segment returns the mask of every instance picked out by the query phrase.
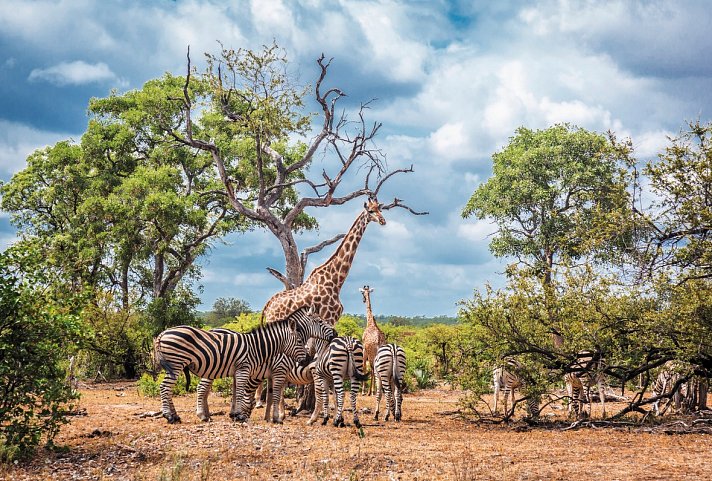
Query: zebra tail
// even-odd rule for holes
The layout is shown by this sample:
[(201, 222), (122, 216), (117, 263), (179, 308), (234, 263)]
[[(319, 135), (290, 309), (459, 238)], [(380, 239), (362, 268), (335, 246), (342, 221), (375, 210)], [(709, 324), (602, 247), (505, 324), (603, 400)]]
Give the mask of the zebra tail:
[(398, 368), (398, 364), (397, 360), (398, 360), (397, 352), (394, 348), (394, 353), (392, 365), (392, 374), (395, 381), (396, 385), (399, 389), (402, 389), (403, 380), (400, 374), (400, 370)]
[(191, 379), (190, 372), (188, 368), (188, 366), (186, 366), (183, 371), (185, 376), (186, 382), (186, 392), (190, 392)]
[(357, 380), (361, 382), (367, 381), (370, 377), (369, 375), (364, 373), (359, 367), (356, 363), (353, 357), (353, 353), (350, 349), (348, 352), (349, 363), (351, 367), (349, 375), (352, 376)]
[(161, 335), (159, 335), (154, 341), (154, 369), (157, 373), (159, 368), (163, 368), (172, 378), (176, 374), (171, 365), (165, 359), (162, 352), (160, 343)]

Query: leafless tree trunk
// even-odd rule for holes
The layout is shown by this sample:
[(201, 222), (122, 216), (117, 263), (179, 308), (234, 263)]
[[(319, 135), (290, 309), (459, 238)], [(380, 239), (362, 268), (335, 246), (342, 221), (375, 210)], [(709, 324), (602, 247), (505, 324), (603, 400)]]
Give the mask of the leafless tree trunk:
[[(287, 288), (303, 284), (308, 256), (340, 240), (345, 234), (338, 235), (315, 246), (309, 247), (300, 253), (294, 238), (295, 223), (307, 207), (325, 207), (344, 204), (359, 197), (375, 195), (382, 184), (394, 174), (412, 172), (412, 167), (385, 173), (383, 153), (372, 145), (381, 123), (366, 124), (364, 115), (369, 103), (361, 105), (356, 122), (348, 121), (344, 113), (337, 117), (335, 113), (336, 104), (345, 94), (338, 88), (324, 89), (323, 84), (331, 61), (326, 61), (323, 54), (317, 61), (320, 71), (314, 93), (324, 119), (320, 129), (299, 160), (291, 164), (272, 146), (272, 142), (282, 140), (269, 132), (257, 131), (251, 133), (256, 146), (256, 164), (257, 188), (250, 189), (228, 175), (229, 160), (214, 141), (194, 137), (194, 125), (191, 116), (193, 109), (190, 90), (191, 63), (189, 50), (187, 60), (187, 74), (182, 98), (173, 100), (182, 101), (185, 120), (184, 131), (173, 130), (172, 135), (178, 142), (209, 153), (219, 174), (229, 203), (237, 213), (268, 229), (280, 242), (285, 257), (285, 274), (270, 270)], [(218, 66), (217, 76), (212, 78), (217, 84), (216, 99), (226, 119), (239, 125), (248, 125), (244, 113), (235, 111), (230, 101), (237, 96), (245, 98), (244, 91), (240, 89), (235, 71), (225, 75)], [(319, 149), (326, 149), (337, 158), (334, 171), (330, 173), (324, 170), (319, 181), (296, 175), (306, 169)], [(362, 188), (337, 196), (337, 190), (346, 174), (355, 164), (360, 167), (365, 165), (365, 181)], [(287, 210), (279, 207), (286, 191), (300, 184), (306, 186), (314, 195), (301, 197)], [(383, 209), (401, 207), (420, 215), (396, 199)], [(271, 99), (270, 86), (266, 83), (259, 86), (261, 95)], [(374, 171), (378, 181), (375, 189), (370, 185)], [(223, 59), (227, 55), (236, 55), (231, 51), (223, 50)]]

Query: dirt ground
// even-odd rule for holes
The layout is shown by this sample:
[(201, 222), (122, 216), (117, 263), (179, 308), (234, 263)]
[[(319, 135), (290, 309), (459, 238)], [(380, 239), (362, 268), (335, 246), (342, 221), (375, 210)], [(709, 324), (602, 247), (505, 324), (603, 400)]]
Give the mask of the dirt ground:
[[(183, 424), (169, 426), (163, 418), (144, 415), (161, 410), (159, 399), (139, 396), (134, 382), (82, 386), (80, 409), (85, 415), (73, 416), (70, 425), (64, 426), (55, 443), (67, 447), (66, 452), (42, 451), (32, 462), (0, 467), (1, 480), (237, 480), (242, 479), (357, 480), (589, 479), (610, 480), (712, 479), (712, 436), (703, 434), (672, 435), (611, 429), (530, 429), (520, 422), (510, 426), (477, 425), (455, 414), (461, 393), (445, 389), (424, 391), (404, 396), (402, 423), (374, 421), (371, 414), (361, 414), (365, 437), (359, 437), (356, 427), (306, 426), (306, 417), (287, 418), (284, 425), (274, 426), (260, 419), (264, 411), (256, 409), (248, 425), (235, 424), (228, 419), (229, 399), (212, 394), (209, 400), (214, 419), (207, 424), (199, 421), (194, 412), (194, 397), (184, 396), (174, 399)], [(374, 408), (373, 397), (359, 397), (359, 408)], [(544, 415), (563, 418), (563, 410), (549, 408)], [(351, 413), (346, 413), (346, 422), (351, 423)]]

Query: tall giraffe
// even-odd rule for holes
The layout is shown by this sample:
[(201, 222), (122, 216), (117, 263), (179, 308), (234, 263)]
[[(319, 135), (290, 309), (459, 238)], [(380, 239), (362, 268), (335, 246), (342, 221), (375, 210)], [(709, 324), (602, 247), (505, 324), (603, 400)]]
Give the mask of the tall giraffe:
[(348, 274), (360, 241), (369, 222), (375, 221), (384, 226), (386, 222), (380, 211), (380, 206), (376, 198), (372, 196), (364, 205), (364, 209), (359, 215), (332, 256), (326, 262), (314, 269), (302, 285), (292, 289), (279, 292), (270, 298), (264, 307), (262, 315), (265, 322), (269, 322), (285, 318), (301, 307), (312, 306), (317, 316), (334, 325), (338, 320), (343, 311), (343, 306), (340, 301), (339, 294)]
[[(339, 296), (341, 288), (348, 274), (360, 241), (369, 222), (375, 221), (384, 226), (386, 222), (381, 212), (379, 201), (375, 197), (371, 197), (364, 204), (364, 210), (360, 213), (334, 253), (326, 262), (314, 269), (302, 285), (295, 288), (279, 292), (271, 297), (267, 302), (262, 312), (262, 321), (270, 322), (285, 318), (301, 307), (311, 307), (317, 316), (333, 325), (338, 321), (343, 311)], [(260, 385), (256, 394), (258, 408), (264, 404), (261, 400), (263, 385)]]
[[(363, 301), (366, 305), (366, 318), (367, 324), (362, 336), (364, 351), (364, 372), (366, 372), (366, 364), (370, 367), (370, 382), (368, 390), (368, 396), (372, 395), (374, 391), (374, 385), (376, 381), (374, 366), (374, 361), (379, 347), (386, 342), (385, 336), (378, 326), (373, 315), (370, 298), (370, 293), (374, 291), (367, 284), (364, 287), (359, 289), (363, 296)], [(362, 388), (362, 394), (365, 394), (365, 382)]]

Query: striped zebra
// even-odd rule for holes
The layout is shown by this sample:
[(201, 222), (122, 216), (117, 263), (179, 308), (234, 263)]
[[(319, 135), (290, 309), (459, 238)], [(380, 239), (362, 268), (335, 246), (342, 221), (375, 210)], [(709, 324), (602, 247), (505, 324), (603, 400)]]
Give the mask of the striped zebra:
[[(272, 383), (272, 422), (281, 424), (284, 420), (279, 411), (284, 388), (290, 371), (294, 364), (307, 366), (308, 362), (303, 362), (286, 352), (265, 353), (262, 347), (258, 348), (251, 363), (238, 364), (234, 374), (233, 391), (233, 400), (236, 404), (231, 410), (231, 417), (242, 422), (248, 420), (255, 405), (255, 391), (263, 380), (270, 378)], [(297, 318), (297, 330), (300, 334), (300, 346), (304, 347), (312, 338), (326, 344), (336, 337), (336, 332), (330, 324), (312, 313), (311, 309), (301, 309), (291, 314), (290, 318)], [(265, 411), (265, 419), (269, 421), (269, 410)], [(310, 360), (308, 354), (305, 349), (306, 360)], [(266, 329), (272, 323), (268, 323), (262, 328)]]
[(569, 415), (573, 412), (577, 418), (587, 414), (581, 410), (583, 402), (588, 402), (589, 406), (589, 416), (591, 409), (591, 389), (594, 385), (597, 387), (602, 410), (602, 417), (606, 417), (605, 400), (605, 369), (608, 367), (600, 352), (596, 352), (588, 350), (584, 350), (577, 353), (576, 359), (570, 366), (568, 371), (564, 376), (564, 380), (566, 384), (569, 401), (568, 409)]
[[(291, 356), (300, 361), (306, 361), (304, 341), (309, 334), (321, 330), (320, 324), (312, 318), (299, 313), (272, 325), (258, 328), (247, 334), (238, 333), (225, 329), (206, 331), (189, 326), (180, 326), (168, 329), (161, 333), (154, 342), (155, 359), (160, 366), (166, 370), (166, 375), (160, 386), (163, 416), (171, 423), (181, 422), (172, 401), (172, 389), (180, 372), (184, 370), (188, 383), (190, 378), (190, 372), (202, 378), (198, 388), (196, 413), (201, 420), (208, 421), (210, 416), (207, 403), (207, 399), (214, 379), (234, 375), (238, 367), (251, 366), (258, 366), (267, 359), (281, 353)], [(231, 417), (235, 414), (237, 406), (235, 395), (237, 391), (233, 390)]]
[[(312, 384), (314, 381), (313, 371), (316, 365), (316, 361), (312, 361), (306, 365), (300, 364), (285, 356), (285, 362), (287, 366), (285, 381), (285, 385), (304, 386)], [(276, 410), (278, 416), (280, 420), (284, 419), (285, 406), (284, 397), (280, 396), (282, 402), (276, 402), (273, 393), (273, 388), (267, 392), (265, 408), (265, 420), (269, 420), (269, 414), (271, 410)], [(294, 409), (291, 415), (296, 415), (296, 409)]]
[(329, 390), (333, 389), (336, 400), (336, 410), (333, 425), (339, 427), (344, 427), (343, 413), (344, 395), (344, 379), (350, 379), (351, 406), (353, 413), (353, 421), (356, 428), (361, 426), (358, 416), (356, 400), (361, 382), (366, 380), (370, 377), (362, 372), (363, 360), (363, 346), (360, 340), (347, 336), (343, 336), (333, 339), (328, 348), (318, 356), (314, 370), (314, 378), (316, 405), (313, 413), (307, 424), (313, 424), (320, 412), (322, 413), (322, 425), (327, 424), (329, 417)]
[[(507, 357), (502, 360), (503, 364), (494, 369), (493, 374), (494, 402), (494, 412), (497, 412), (499, 393), (504, 391), (504, 414), (508, 415), (508, 398), (511, 394), (512, 406), (515, 404), (515, 391), (524, 389), (527, 385), (523, 376), (521, 375), (523, 368), (522, 364), (516, 359), (512, 357)], [(540, 412), (539, 405), (539, 399), (535, 396), (529, 396), (526, 400), (526, 406), (529, 417), (538, 417)]]
[[(666, 401), (668, 406), (673, 403), (676, 410), (681, 408), (684, 395), (687, 394), (688, 387), (686, 382), (681, 383), (675, 388), (681, 378), (691, 370), (688, 364), (675, 360), (671, 360), (663, 364), (652, 386), (652, 392), (654, 397), (659, 397), (665, 395), (671, 395)], [(660, 416), (660, 405), (661, 399), (657, 399), (652, 406), (656, 415)]]
[(395, 421), (399, 422), (401, 418), (402, 393), (406, 366), (406, 358), (405, 351), (401, 347), (394, 344), (387, 344), (380, 347), (377, 351), (374, 361), (374, 369), (377, 382), (376, 407), (374, 419), (378, 420), (382, 395), (385, 393), (386, 399), (386, 414), (383, 420), (388, 421), (392, 411)]

